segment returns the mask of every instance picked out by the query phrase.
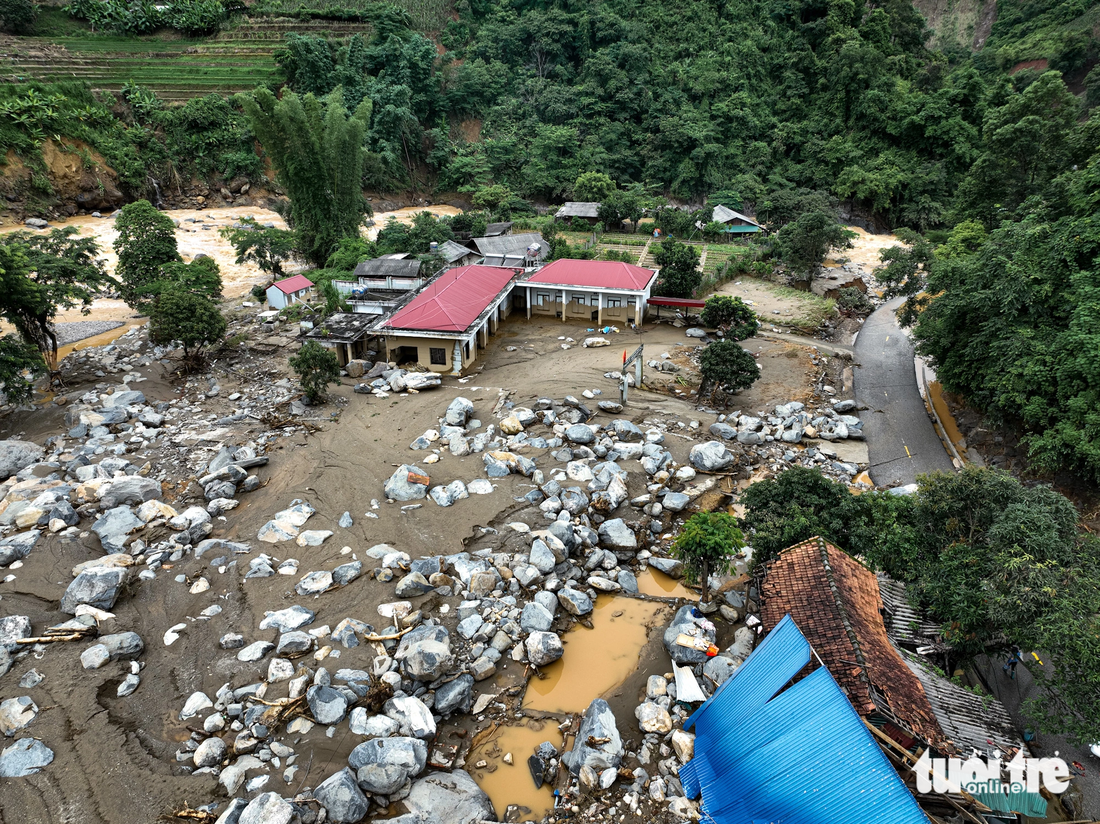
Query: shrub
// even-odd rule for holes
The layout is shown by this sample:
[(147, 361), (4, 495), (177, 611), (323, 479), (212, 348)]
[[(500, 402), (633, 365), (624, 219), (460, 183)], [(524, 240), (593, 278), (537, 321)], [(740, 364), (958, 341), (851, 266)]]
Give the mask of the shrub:
[(734, 341), (718, 341), (709, 345), (700, 356), (700, 369), (703, 379), (700, 388), (700, 397), (709, 388), (713, 392), (719, 390), (735, 393), (752, 385), (760, 376), (760, 369), (754, 357)]
[(150, 315), (149, 332), (151, 341), (158, 344), (180, 343), (183, 349), (185, 363), (188, 369), (199, 368), (205, 361), (205, 348), (222, 340), (227, 328), (227, 323), (218, 306), (207, 297), (189, 292), (173, 290), (161, 294), (154, 302)]
[(759, 327), (759, 322), (755, 313), (740, 297), (716, 295), (707, 299), (701, 314), (702, 324), (709, 328), (724, 328), (728, 340), (741, 341), (753, 336)]
[(132, 308), (138, 309), (147, 298), (150, 287), (162, 277), (162, 270), (165, 264), (180, 261), (175, 236), (175, 225), (171, 219), (157, 210), (146, 200), (140, 200), (123, 207), (115, 225), (119, 234), (113, 245), (119, 257), (115, 272), (120, 284), (120, 293), (124, 301)]
[(299, 377), (301, 386), (310, 401), (316, 403), (323, 399), (328, 385), (339, 381), (340, 368), (335, 354), (314, 341), (308, 341), (289, 361), (291, 367)]

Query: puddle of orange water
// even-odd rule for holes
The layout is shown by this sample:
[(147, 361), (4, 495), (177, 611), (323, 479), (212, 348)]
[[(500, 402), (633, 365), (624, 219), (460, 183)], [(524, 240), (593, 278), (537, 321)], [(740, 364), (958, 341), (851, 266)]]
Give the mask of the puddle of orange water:
[(567, 713), (582, 713), (594, 699), (603, 695), (622, 683), (637, 667), (639, 653), (647, 642), (648, 627), (654, 624), (657, 617), (666, 614), (669, 607), (630, 598), (601, 595), (597, 599), (592, 617), (593, 630), (579, 625), (563, 637), (565, 652), (563, 658), (543, 669), (544, 678), (529, 681), (523, 705), (525, 709)]
[(684, 586), (681, 582), (649, 566), (647, 570), (637, 576), (639, 591), (643, 594), (655, 597), (670, 598), (681, 598), (693, 600), (698, 599), (698, 594)]
[[(527, 762), (539, 744), (547, 740), (560, 750), (563, 743), (563, 738), (555, 722), (529, 720), (522, 724), (501, 727), (493, 738), (473, 750), (466, 758), (466, 768), (478, 784), (490, 797), (498, 817), (502, 819), (508, 806), (512, 804), (527, 808), (531, 812), (522, 814), (521, 820), (538, 820), (553, 807), (552, 787), (548, 784), (536, 790)], [(502, 760), (506, 753), (511, 753), (513, 762), (510, 766)], [(481, 760), (487, 762), (487, 769), (476, 766)]]
[(964, 438), (956, 423), (944, 398), (941, 384), (937, 381), (932, 381), (928, 385), (930, 399), (942, 423), (947, 435), (961, 455), (965, 453)]
[(113, 342), (128, 332), (135, 326), (143, 326), (147, 321), (143, 320), (131, 323), (127, 323), (106, 332), (65, 345), (58, 348), (57, 360), (59, 364), (68, 354), (89, 348), (105, 346)]

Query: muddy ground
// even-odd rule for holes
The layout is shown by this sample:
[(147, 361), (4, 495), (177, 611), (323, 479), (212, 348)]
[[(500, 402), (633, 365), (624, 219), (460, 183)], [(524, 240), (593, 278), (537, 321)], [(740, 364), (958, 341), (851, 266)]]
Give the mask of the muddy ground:
[[(680, 465), (716, 415), (700, 413), (691, 398), (691, 356), (698, 343), (670, 324), (652, 324), (610, 335), (611, 346), (587, 350), (560, 338), (584, 339), (586, 328), (564, 323), (513, 319), (493, 339), (471, 376), (445, 379), (440, 389), (384, 399), (353, 393), (351, 378), (332, 390), (329, 404), (306, 410), (313, 432), (277, 433), (267, 451), (271, 463), (257, 471), (264, 484), (216, 522), (212, 537), (249, 542), (261, 552), (301, 561), (299, 575), (249, 579), (189, 555), (158, 572), (155, 580), (135, 581), (99, 633), (133, 630), (145, 640), (141, 687), (130, 697), (116, 698), (116, 689), (128, 670), (118, 664), (86, 672), (78, 660), (87, 643), (60, 643), (17, 663), (1, 684), (0, 699), (26, 693), (16, 683), (33, 665), (46, 679), (31, 692), (41, 711), (30, 732), (54, 748), (55, 762), (31, 778), (1, 781), (0, 822), (150, 822), (189, 803), (193, 808), (225, 797), (214, 776), (190, 776), (177, 763), (176, 751), (192, 730), (177, 716), (187, 696), (198, 690), (212, 696), (228, 681), (235, 687), (257, 680), (258, 664), (244, 664), (217, 646), (225, 632), (242, 632), (247, 643), (274, 635), (256, 629), (265, 612), (298, 603), (318, 612), (314, 626), (333, 625), (350, 616), (382, 628), (377, 605), (396, 600), (393, 587), (364, 576), (349, 586), (314, 597), (295, 596), (292, 586), (305, 571), (331, 568), (357, 558), (370, 570), (377, 566), (363, 551), (383, 542), (417, 557), (505, 545), (508, 522), (546, 523), (538, 509), (520, 498), (533, 487), (522, 475), (496, 479), (493, 495), (475, 495), (446, 510), (429, 503), (411, 512), (384, 500), (382, 484), (396, 466), (425, 455), (409, 450), (410, 441), (437, 424), (449, 401), (460, 395), (473, 400), (476, 416), (488, 423), (502, 392), (517, 405), (599, 389), (604, 399), (618, 399), (617, 386), (603, 374), (621, 363), (622, 353), (644, 343), (646, 360), (670, 356), (688, 378), (687, 387), (647, 369), (659, 391), (633, 390), (624, 416), (638, 423), (667, 421), (666, 446)], [(292, 339), (220, 354), (209, 376), (186, 380), (160, 361), (140, 370), (148, 404), (185, 398), (213, 419), (234, 412), (233, 392), (248, 396), (289, 375), (286, 359), (297, 347)], [(56, 607), (78, 563), (103, 555), (96, 535), (85, 531), (74, 541), (47, 534), (8, 581), (0, 583), (0, 615), (27, 614), (36, 630), (62, 620)], [(737, 407), (754, 412), (791, 400), (809, 399), (811, 383), (828, 368), (814, 363), (812, 348), (758, 338), (744, 344), (759, 356), (764, 378), (735, 399)], [(224, 428), (212, 425), (209, 439), (128, 456), (135, 464), (180, 465), (176, 485), (166, 488), (164, 500), (179, 509), (202, 501), (202, 490), (187, 476), (227, 442), (241, 445), (273, 431), (268, 424), (248, 419)], [(334, 740), (320, 726), (294, 740), (300, 769), (292, 787), (284, 785), (276, 769), (267, 787), (290, 797), (299, 787), (314, 786), (342, 765), (359, 739), (344, 727)], [(306, 500), (318, 510), (308, 527), (337, 533), (320, 547), (256, 544), (258, 528), (296, 499)], [(608, 693), (625, 739), (639, 738), (632, 714), (647, 675), (665, 673), (669, 666), (657, 633), (653, 633), (629, 679)], [(65, 431), (64, 407), (48, 399), (32, 411), (15, 412), (0, 420), (0, 437), (42, 441)], [(484, 477), (482, 455), (457, 458), (446, 452), (430, 469), (433, 484)], [(475, 695), (523, 687), (524, 667), (505, 658), (496, 677), (475, 685)], [(457, 599), (432, 595), (414, 599), (414, 607), (435, 613), (454, 631)], [(328, 667), (369, 668), (376, 651), (368, 643), (322, 662)], [(439, 739), (462, 743), (483, 723), (468, 718), (442, 726)], [(66, 396), (115, 382), (67, 371)], [(167, 647), (161, 636), (175, 623), (187, 624), (178, 641)], [(202, 575), (212, 583), (208, 591), (192, 596), (188, 587)], [(644, 478), (631, 474), (630, 495), (644, 493)], [(340, 529), (336, 522), (346, 510), (355, 519), (352, 528)], [(839, 364), (834, 364), (831, 380), (844, 392)], [(199, 614), (214, 604), (223, 611), (209, 620)], [(221, 387), (216, 397), (205, 397), (211, 378)], [(508, 697), (513, 709), (522, 695)]]

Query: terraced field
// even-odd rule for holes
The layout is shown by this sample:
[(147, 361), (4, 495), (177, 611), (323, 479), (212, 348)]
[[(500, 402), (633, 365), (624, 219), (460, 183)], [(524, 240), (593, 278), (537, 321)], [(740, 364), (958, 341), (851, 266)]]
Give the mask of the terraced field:
[(117, 90), (130, 80), (153, 90), (166, 101), (180, 101), (212, 93), (229, 94), (278, 81), (274, 55), (289, 33), (326, 35), (343, 41), (355, 34), (370, 35), (370, 24), (321, 21), (261, 19), (246, 21), (209, 39), (196, 40), (92, 35), (78, 37), (6, 38), (0, 61), (0, 78), (10, 82), (84, 80), (95, 90)]

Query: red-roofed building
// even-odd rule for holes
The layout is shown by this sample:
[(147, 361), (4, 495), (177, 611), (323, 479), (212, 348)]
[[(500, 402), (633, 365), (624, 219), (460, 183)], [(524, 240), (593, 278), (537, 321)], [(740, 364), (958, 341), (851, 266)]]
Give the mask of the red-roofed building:
[(378, 327), (377, 334), (384, 337), (387, 359), (400, 364), (415, 361), (432, 371), (458, 373), (476, 360), (478, 350), (487, 346), (489, 334), (495, 334), (500, 323), (510, 312), (512, 287), (516, 277), (522, 273), (522, 269), (470, 265), (447, 270), (434, 279)]
[(525, 280), (517, 284), (517, 290), (523, 291), (528, 315), (555, 315), (565, 320), (594, 322), (601, 326), (607, 323), (641, 323), (658, 273), (654, 270), (622, 262), (609, 261), (559, 259), (537, 270)]
[(272, 309), (280, 310), (289, 306), (294, 303), (305, 303), (315, 284), (303, 275), (296, 275), (283, 280), (277, 281), (267, 288), (266, 292), (267, 302)]

